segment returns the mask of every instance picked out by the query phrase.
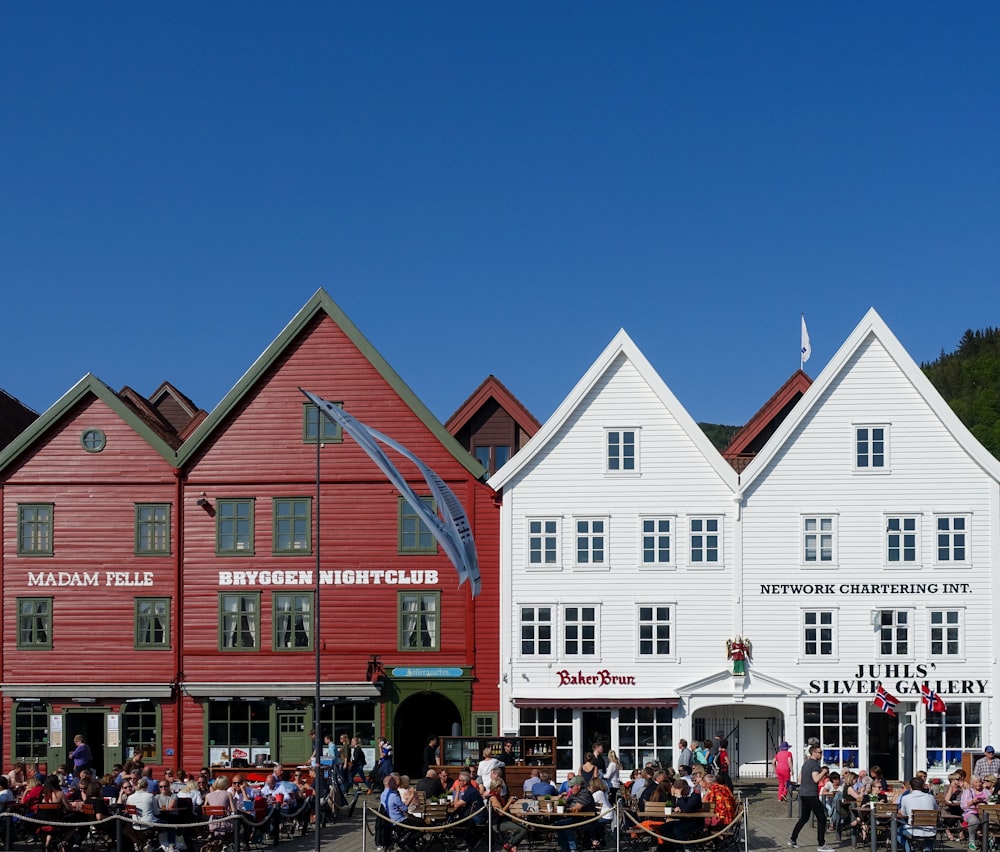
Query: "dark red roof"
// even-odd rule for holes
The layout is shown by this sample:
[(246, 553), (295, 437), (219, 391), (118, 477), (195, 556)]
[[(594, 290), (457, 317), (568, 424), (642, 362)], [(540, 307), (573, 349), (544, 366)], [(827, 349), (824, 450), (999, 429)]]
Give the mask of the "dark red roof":
[(509, 414), (523, 431), (530, 437), (541, 428), (541, 424), (509, 390), (501, 381), (491, 374), (480, 385), (451, 416), (445, 424), (446, 430), (455, 436), (483, 406), (492, 398)]
[(779, 389), (734, 436), (722, 455), (737, 472), (741, 472), (755, 456), (785, 418), (812, 383), (812, 379), (800, 369), (795, 372)]

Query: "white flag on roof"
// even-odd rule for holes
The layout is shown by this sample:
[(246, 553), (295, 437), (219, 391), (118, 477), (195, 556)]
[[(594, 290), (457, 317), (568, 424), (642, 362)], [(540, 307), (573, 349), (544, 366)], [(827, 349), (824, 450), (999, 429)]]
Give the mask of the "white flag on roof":
[(804, 318), (804, 314), (801, 315), (801, 344), (800, 367), (808, 360), (811, 354), (811, 345), (806, 323)]

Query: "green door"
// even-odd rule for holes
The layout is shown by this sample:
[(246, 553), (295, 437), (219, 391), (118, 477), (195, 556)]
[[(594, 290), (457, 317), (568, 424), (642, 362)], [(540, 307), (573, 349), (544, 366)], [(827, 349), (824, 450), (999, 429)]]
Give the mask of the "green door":
[(278, 752), (275, 759), (285, 767), (303, 765), (309, 763), (311, 743), (306, 726), (306, 713), (302, 711), (282, 711), (277, 712), (278, 740)]

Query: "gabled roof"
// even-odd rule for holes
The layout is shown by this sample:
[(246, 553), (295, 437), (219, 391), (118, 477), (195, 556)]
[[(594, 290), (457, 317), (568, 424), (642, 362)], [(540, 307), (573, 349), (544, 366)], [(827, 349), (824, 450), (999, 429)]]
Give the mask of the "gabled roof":
[(530, 437), (541, 428), (541, 424), (508, 389), (501, 381), (491, 374), (480, 385), (451, 416), (445, 423), (445, 427), (451, 435), (456, 435), (483, 406), (492, 398), (510, 415), (518, 426)]
[(38, 417), (37, 413), (4, 391), (0, 388), (0, 450), (12, 441)]
[(730, 443), (723, 451), (723, 457), (739, 472), (744, 469), (778, 427), (811, 384), (813, 380), (799, 368), (733, 437)]
[(737, 476), (705, 434), (676, 398), (625, 331), (621, 329), (549, 419), (528, 443), (487, 481), (497, 491), (521, 471), (553, 438), (581, 404), (591, 390), (612, 366), (619, 356), (623, 356), (630, 361), (667, 410), (673, 415), (683, 430), (726, 485), (736, 491)]
[(126, 423), (172, 466), (178, 466), (174, 450), (151, 424), (105, 384), (89, 372), (83, 378), (41, 415), (7, 447), (0, 454), (0, 473), (26, 451), (88, 395), (98, 398)]
[(318, 315), (325, 314), (343, 331), (351, 342), (449, 452), (478, 480), (486, 473), (481, 464), (458, 443), (325, 291), (321, 287), (310, 299), (252, 365), (221, 401), (196, 428), (178, 451), (179, 464), (184, 464), (196, 453), (225, 419), (232, 412), (292, 343)]
[(906, 378), (954, 439), (987, 474), (1000, 482), (1000, 463), (972, 434), (946, 402), (885, 323), (874, 308), (870, 308), (861, 321), (792, 410), (775, 433), (741, 475), (741, 486), (744, 490), (758, 478), (798, 426), (802, 423), (826, 391), (848, 368), (849, 361), (870, 338), (878, 340)]

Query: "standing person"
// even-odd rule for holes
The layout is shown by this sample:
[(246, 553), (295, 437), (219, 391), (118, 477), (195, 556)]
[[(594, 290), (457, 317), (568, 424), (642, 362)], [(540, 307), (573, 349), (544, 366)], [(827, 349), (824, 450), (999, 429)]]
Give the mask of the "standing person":
[(682, 738), (678, 743), (678, 757), (676, 765), (678, 770), (683, 766), (692, 767), (693, 755), (687, 740)]
[(437, 764), (437, 753), (438, 739), (436, 735), (432, 735), (427, 738), (427, 743), (423, 750), (423, 755), (422, 774), (426, 776), (428, 770)]
[(384, 738), (379, 738), (380, 758), (377, 766), (380, 781), (388, 775), (393, 774), (392, 745)]
[(504, 743), (503, 748), (499, 755), (497, 755), (498, 760), (507, 767), (516, 765), (517, 761), (514, 750), (514, 745), (512, 741), (509, 740)]
[(787, 846), (794, 848), (798, 847), (797, 839), (800, 832), (809, 820), (811, 815), (815, 815), (817, 824), (817, 852), (834, 852), (833, 848), (825, 844), (826, 812), (819, 797), (819, 788), (825, 781), (829, 770), (819, 764), (823, 749), (818, 745), (810, 745), (807, 758), (804, 762), (801, 770), (799, 791), (800, 809), (800, 816), (793, 829), (792, 834)]
[(608, 760), (605, 756), (605, 750), (602, 742), (595, 742), (592, 746), (592, 752), (594, 756), (593, 762), (599, 770), (602, 777), (604, 777), (607, 767)]
[(476, 772), (476, 776), (479, 783), (479, 789), (488, 791), (491, 778), (491, 772), (495, 768), (504, 766), (498, 759), (493, 756), (492, 747), (488, 746), (483, 749), (482, 756), (483, 759), (479, 762)]
[(359, 775), (368, 794), (372, 792), (368, 779), (365, 773), (366, 757), (362, 747), (360, 737), (354, 737), (351, 741), (351, 747), (350, 780), (353, 782)]
[(78, 776), (81, 770), (93, 768), (93, 758), (91, 750), (84, 740), (84, 737), (80, 734), (75, 734), (74, 739), (75, 747), (69, 756), (73, 762), (73, 769), (74, 775)]
[(607, 756), (607, 765), (603, 772), (603, 777), (607, 784), (608, 788), (608, 798), (610, 805), (614, 806), (618, 796), (621, 784), (620, 773), (620, 762), (615, 750), (610, 750)]
[(778, 798), (780, 802), (786, 801), (788, 794), (788, 785), (794, 771), (794, 761), (788, 741), (782, 741), (772, 762), (778, 782)]
[(728, 739), (724, 737), (719, 740), (719, 748), (716, 755), (717, 777), (718, 781), (733, 791), (734, 788), (730, 773), (730, 764), (728, 754)]

